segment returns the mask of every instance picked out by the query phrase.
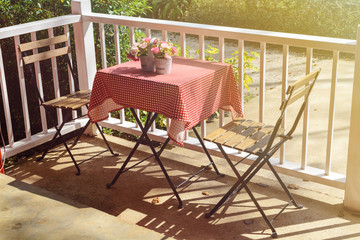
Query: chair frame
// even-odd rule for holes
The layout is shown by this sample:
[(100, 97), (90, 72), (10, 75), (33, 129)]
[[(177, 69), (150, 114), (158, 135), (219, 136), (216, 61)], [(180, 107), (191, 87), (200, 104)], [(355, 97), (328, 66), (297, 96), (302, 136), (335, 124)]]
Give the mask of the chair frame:
[[(79, 82), (77, 77), (74, 72), (70, 59), (69, 54), (71, 50), (70, 46), (67, 46), (68, 38), (66, 34), (30, 42), (17, 45), (22, 59), (23, 65), (27, 65), (31, 74), (31, 79), (35, 81), (30, 83), (35, 90), (41, 106), (45, 109), (46, 117), (54, 126), (56, 132), (48, 144), (46, 149), (37, 161), (41, 161), (55, 144), (56, 140), (59, 138), (65, 147), (73, 162), (77, 170), (76, 175), (80, 175), (80, 169), (78, 165), (93, 158), (93, 157), (82, 161), (78, 164), (75, 159), (61, 132), (61, 131), (65, 124), (72, 120), (85, 116), (87, 114), (66, 120), (63, 116), (63, 120), (58, 127), (57, 122), (49, 111), (51, 109), (65, 109), (76, 110), (85, 106), (87, 109), (89, 104), (91, 90), (79, 90)], [(44, 60), (48, 60), (57, 57), (65, 57), (68, 68), (74, 80), (75, 90), (74, 92), (45, 102), (41, 95), (38, 87), (35, 83), (36, 78), (31, 64), (38, 62), (39, 63)], [(95, 124), (101, 135), (108, 149), (112, 155), (117, 156), (118, 154), (114, 153), (97, 122)], [(72, 145), (72, 146), (76, 145), (86, 129), (91, 123), (90, 118), (81, 130)], [(34, 53), (34, 50), (49, 47), (49, 49), (40, 53)], [(51, 46), (60, 45), (61, 47), (52, 49)], [(33, 54), (31, 55), (27, 54), (30, 50)], [(106, 151), (106, 150), (97, 154), (96, 156)]]
[[(210, 212), (205, 215), (206, 218), (211, 217), (219, 208), (223, 204), (235, 194), (239, 192), (244, 188), (271, 230), (272, 232), (271, 236), (274, 238), (278, 237), (276, 231), (272, 224), (273, 221), (292, 203), (295, 207), (299, 209), (303, 207), (302, 205), (296, 203), (296, 202), (270, 161), (271, 158), (280, 148), (286, 141), (290, 140), (298, 124), (306, 106), (308, 103), (308, 99), (311, 91), (321, 70), (318, 69), (300, 79), (290, 86), (288, 88), (286, 95), (287, 96), (280, 106), (281, 113), (270, 135), (267, 135), (268, 139), (264, 151), (260, 148), (257, 152), (251, 151), (246, 151), (246, 149), (235, 148), (242, 151), (248, 152), (248, 155), (236, 164), (233, 163), (224, 149), (222, 145), (226, 145), (221, 142), (216, 142), (219, 137), (224, 136), (225, 129), (235, 129), (231, 126), (237, 123), (235, 121), (247, 121), (244, 119), (236, 119), (228, 124), (205, 137), (205, 140), (215, 142), (238, 179), (235, 183), (220, 200)], [(267, 217), (247, 185), (248, 183), (265, 164), (266, 164), (273, 173), (290, 200), (271, 220)], [(302, 98), (302, 96), (304, 100), (290, 130), (286, 134), (281, 128), (281, 124), (283, 121), (287, 106)], [(236, 168), (236, 165), (248, 158), (251, 155), (256, 155), (257, 157), (242, 175), (239, 172)], [(275, 142), (276, 138), (280, 138), (279, 142)]]

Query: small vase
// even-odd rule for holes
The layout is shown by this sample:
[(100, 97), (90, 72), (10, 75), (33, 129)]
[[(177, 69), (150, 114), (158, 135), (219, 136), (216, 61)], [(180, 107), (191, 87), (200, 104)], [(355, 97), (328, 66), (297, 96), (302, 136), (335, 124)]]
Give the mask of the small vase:
[(140, 57), (140, 61), (141, 67), (143, 71), (152, 72), (154, 72), (155, 68), (153, 56), (148, 55), (146, 56), (142, 56)]
[(164, 75), (166, 74), (170, 74), (171, 71), (172, 59), (166, 60), (168, 59), (159, 59), (155, 58), (155, 61), (156, 73)]
[(150, 72), (154, 72), (155, 70), (154, 58), (153, 54), (151, 50), (152, 46), (156, 39), (157, 38), (152, 38), (149, 44), (148, 49), (148, 55), (140, 57), (140, 61), (142, 70)]

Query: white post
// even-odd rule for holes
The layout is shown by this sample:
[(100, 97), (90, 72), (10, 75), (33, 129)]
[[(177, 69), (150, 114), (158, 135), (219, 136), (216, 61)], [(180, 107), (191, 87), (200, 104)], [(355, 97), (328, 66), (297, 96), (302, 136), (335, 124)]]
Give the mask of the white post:
[(346, 181), (344, 203), (344, 207), (349, 210), (360, 212), (360, 150), (359, 146), (360, 138), (360, 93), (360, 28), (360, 24), (357, 31), (357, 42), (355, 56), (355, 63), (354, 78), (352, 98), (351, 114), (350, 123), (350, 129), (348, 151), (347, 166)]
[[(93, 23), (81, 21), (81, 22), (73, 24), (74, 32), (75, 48), (76, 54), (79, 85), (80, 90), (85, 89), (91, 89), (93, 84), (94, 78), (97, 70), (96, 65), (96, 61), (94, 40)], [(71, 3), (72, 10), (72, 14), (77, 14), (81, 15), (91, 13), (91, 0), (72, 0)], [(94, 124), (90, 124), (92, 125), (86, 130), (85, 134), (96, 135), (96, 129)], [(86, 107), (81, 110), (86, 112)]]
[[(91, 89), (96, 72), (97, 71), (96, 66), (95, 48), (94, 41), (93, 25), (92, 22), (82, 22), (73, 24), (74, 30), (75, 47), (76, 53), (77, 63), (79, 82), (80, 89)], [(91, 0), (72, 0), (72, 14), (81, 14), (91, 13)]]

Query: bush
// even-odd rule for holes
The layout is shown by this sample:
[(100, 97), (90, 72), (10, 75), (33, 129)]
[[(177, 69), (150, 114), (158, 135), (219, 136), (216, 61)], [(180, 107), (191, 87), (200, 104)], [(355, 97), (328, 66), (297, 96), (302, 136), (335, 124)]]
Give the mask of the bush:
[(332, 37), (355, 39), (358, 24), (360, 24), (360, 3), (356, 0), (229, 0), (225, 1), (221, 0), (198, 0), (190, 6), (186, 21), (200, 23), (245, 28), (274, 31), (303, 34)]

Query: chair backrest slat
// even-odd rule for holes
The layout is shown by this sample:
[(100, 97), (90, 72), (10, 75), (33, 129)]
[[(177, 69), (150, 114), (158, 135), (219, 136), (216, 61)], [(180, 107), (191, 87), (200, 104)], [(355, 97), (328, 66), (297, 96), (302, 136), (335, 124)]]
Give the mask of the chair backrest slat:
[(22, 58), (25, 65), (36, 62), (49, 59), (55, 57), (64, 55), (70, 53), (70, 51), (71, 51), (69, 46), (65, 46), (67, 47), (64, 47), (48, 51), (40, 53), (27, 56), (25, 56)]
[[(70, 51), (71, 53), (71, 48), (68, 44), (68, 36), (65, 34), (57, 36), (48, 38), (34, 41), (21, 44), (19, 44), (17, 49), (20, 53), (22, 58), (22, 63), (28, 67), (31, 74), (31, 79), (36, 80), (36, 77), (33, 68), (31, 64), (45, 60), (49, 59), (53, 59), (57, 57), (63, 57), (70, 70), (71, 73), (74, 80), (75, 86), (78, 86), (78, 79), (74, 73), (72, 65), (69, 56)], [(37, 85), (32, 83), (35, 83), (36, 81), (30, 81), (30, 86), (33, 87), (36, 91), (42, 104), (44, 102)], [(34, 50), (38, 50), (38, 53), (33, 53)], [(78, 90), (78, 88), (75, 89)]]
[(21, 52), (23, 52), (31, 50), (38, 48), (47, 47), (45, 46), (53, 45), (65, 42), (67, 42), (67, 37), (64, 33), (64, 35), (56, 36), (57, 37), (48, 38), (31, 42), (27, 43), (20, 44), (19, 47)]
[(290, 86), (289, 87), (287, 91), (287, 94), (290, 94), (290, 91), (294, 91), (301, 87), (308, 85), (312, 80), (316, 79), (320, 71), (320, 69), (318, 69), (298, 80)]
[(309, 92), (311, 88), (311, 85), (309, 85), (307, 86), (294, 94), (292, 94), (290, 98), (288, 100), (287, 104), (288, 106), (295, 102), (302, 97), (306, 96)]

